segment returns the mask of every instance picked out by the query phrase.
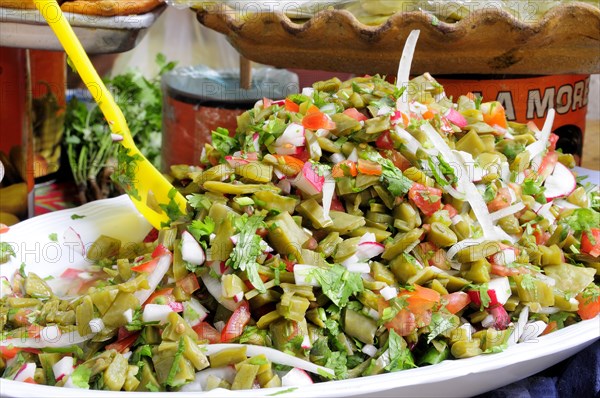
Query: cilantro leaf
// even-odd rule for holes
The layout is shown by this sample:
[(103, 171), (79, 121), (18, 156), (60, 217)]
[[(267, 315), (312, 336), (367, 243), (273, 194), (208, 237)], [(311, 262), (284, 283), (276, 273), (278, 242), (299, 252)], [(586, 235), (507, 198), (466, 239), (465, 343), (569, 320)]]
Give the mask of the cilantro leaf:
[(382, 180), (386, 182), (388, 191), (393, 195), (398, 196), (404, 196), (410, 189), (412, 187), (413, 181), (404, 176), (401, 170), (394, 165), (392, 161), (382, 156), (378, 152), (372, 151), (370, 152), (362, 152), (361, 157), (375, 162), (381, 164), (383, 170), (382, 173)]
[(544, 204), (547, 202), (545, 195), (544, 196), (545, 187), (542, 186), (541, 183), (533, 179), (526, 179), (522, 184), (522, 193), (526, 195), (532, 195), (537, 202)]
[(57, 233), (50, 233), (48, 237), (52, 242), (58, 242), (58, 237)]
[(199, 220), (194, 220), (188, 227), (188, 231), (193, 235), (196, 240), (200, 241), (203, 236), (209, 236), (214, 232), (215, 228), (215, 222), (210, 216), (206, 216), (203, 221)]
[(361, 276), (359, 273), (349, 272), (343, 265), (335, 264), (328, 268), (316, 268), (309, 273), (317, 280), (323, 291), (332, 301), (336, 305), (341, 308), (347, 305), (349, 297), (363, 291), (364, 288)]
[(206, 209), (204, 210), (209, 210), (212, 205), (212, 202), (205, 195), (201, 194), (194, 194), (190, 195), (187, 195), (186, 198), (191, 207), (197, 210)]
[(490, 304), (491, 303), (491, 299), (488, 292), (488, 286), (486, 282), (478, 287), (478, 290), (480, 294), (481, 307), (483, 308), (487, 308)]
[(597, 228), (600, 223), (600, 213), (588, 208), (579, 208), (574, 210), (572, 214), (565, 220), (566, 224), (573, 230), (577, 232), (589, 231), (592, 228)]
[(387, 371), (392, 372), (416, 367), (411, 353), (404, 339), (400, 336), (392, 329), (390, 329), (388, 341), (388, 351), (390, 362), (385, 368)]
[(217, 151), (223, 156), (225, 156), (233, 152), (238, 149), (238, 145), (237, 141), (233, 138), (229, 136), (229, 132), (227, 129), (219, 127), (214, 131), (212, 131), (212, 144)]
[(87, 217), (84, 215), (72, 214), (71, 217), (72, 221), (73, 220), (81, 219)]
[(428, 336), (427, 343), (429, 343), (439, 335), (449, 330), (451, 330), (459, 326), (459, 320), (456, 316), (449, 314), (445, 314), (438, 312), (432, 314), (430, 326), (430, 332)]
[(70, 377), (73, 384), (78, 387), (84, 389), (89, 389), (89, 382), (92, 372), (91, 368), (84, 365), (80, 365), (73, 372)]
[(265, 226), (262, 216), (254, 215), (249, 217), (245, 214), (235, 220), (235, 226), (239, 233), (238, 243), (234, 246), (226, 265), (238, 270), (246, 271), (248, 278), (254, 287), (261, 293), (265, 293), (266, 289), (263, 282), (260, 277), (258, 271), (259, 265), (255, 259), (262, 253), (261, 244), (262, 238), (256, 234), (256, 230)]
[(274, 393), (267, 395), (270, 396), (275, 396), (282, 395), (288, 393), (290, 393), (298, 389), (298, 387), (292, 387), (287, 389), (278, 391)]
[(346, 354), (340, 351), (332, 351), (327, 357), (327, 361), (325, 365), (326, 368), (333, 369), (335, 373), (337, 379), (346, 379), (348, 376), (347, 362), (347, 358)]
[(179, 206), (175, 200), (175, 198), (178, 192), (176, 188), (172, 187), (168, 193), (169, 203), (165, 204), (162, 203), (158, 205), (164, 210), (168, 217), (171, 221), (175, 221), (184, 215)]
[(179, 338), (178, 347), (176, 352), (173, 358), (173, 361), (166, 380), (164, 385), (172, 386), (176, 386), (180, 384), (175, 384), (175, 377), (179, 371), (180, 365), (179, 367), (181, 356), (182, 358), (183, 352), (185, 347), (183, 338)]
[(0, 264), (1, 264), (8, 261), (10, 256), (16, 257), (16, 254), (13, 248), (9, 243), (5, 242), (0, 242)]

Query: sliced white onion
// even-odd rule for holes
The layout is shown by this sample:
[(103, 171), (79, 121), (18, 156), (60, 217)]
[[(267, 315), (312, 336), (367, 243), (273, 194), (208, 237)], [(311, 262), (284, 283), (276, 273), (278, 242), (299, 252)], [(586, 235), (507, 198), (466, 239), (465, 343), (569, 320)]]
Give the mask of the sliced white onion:
[(406, 40), (399, 63), (396, 84), (399, 90), (404, 87), (404, 91), (401, 97), (397, 101), (397, 109), (408, 114), (409, 109), (408, 106), (408, 88), (410, 73), (413, 57), (420, 32), (419, 30), (412, 30)]
[(379, 312), (376, 310), (372, 308), (369, 308), (367, 311), (367, 315), (373, 319), (375, 320), (379, 320), (380, 318)]
[(508, 249), (503, 249), (499, 252), (492, 255), (492, 259), (493, 263), (501, 265), (507, 265), (512, 263), (516, 261), (516, 253), (514, 249), (512, 248), (506, 248)]
[(556, 199), (558, 200), (554, 200), (552, 203), (562, 209), (576, 209), (581, 207), (579, 206), (574, 204), (567, 201), (568, 200), (560, 199)]
[(359, 260), (367, 260), (377, 256), (383, 253), (385, 249), (384, 245), (380, 243), (372, 241), (373, 242), (364, 242), (359, 244), (357, 248), (356, 255)]
[(208, 273), (203, 273), (200, 277), (210, 294), (223, 306), (233, 312), (240, 304), (231, 299), (223, 297), (222, 292), (222, 285), (220, 280), (214, 278)]
[(518, 342), (523, 342), (532, 341), (536, 339), (543, 333), (547, 326), (546, 322), (540, 320), (532, 322), (528, 322), (525, 326), (524, 330)]
[(490, 217), (493, 222), (500, 220), (500, 219), (516, 213), (525, 208), (525, 204), (523, 202), (519, 202), (515, 204), (496, 211), (492, 213), (490, 213)]
[(540, 308), (540, 309), (537, 313), (550, 315), (553, 314), (560, 312), (561, 310), (560, 308), (552, 306), (544, 306)]
[(149, 287), (150, 288), (142, 290), (138, 290), (132, 294), (138, 299), (140, 304), (144, 303), (156, 289), (159, 284), (166, 274), (170, 267), (172, 260), (172, 256), (171, 253), (160, 256), (156, 266), (152, 272), (148, 275), (147, 280)]
[(517, 343), (520, 339), (522, 335), (529, 316), (529, 306), (524, 306), (521, 311), (517, 323), (510, 336), (508, 342), (509, 345), (513, 345)]
[(329, 213), (331, 208), (332, 201), (336, 186), (335, 181), (332, 177), (325, 178), (322, 191), (322, 201), (324, 218), (327, 220), (330, 219)]
[(336, 164), (346, 160), (345, 156), (341, 153), (333, 153), (330, 157), (330, 161), (334, 164)]
[(207, 317), (209, 312), (196, 298), (192, 297), (191, 299), (183, 303), (183, 316), (190, 326), (193, 327), (197, 325), (203, 321)]
[(541, 159), (540, 157), (546, 149), (552, 129), (553, 124), (555, 115), (555, 109), (548, 109), (547, 116), (544, 125), (540, 133), (539, 139), (535, 142), (529, 145), (524, 149), (529, 153), (532, 164), (539, 165)]
[(329, 368), (317, 365), (277, 350), (275, 349), (261, 346), (236, 344), (209, 344), (209, 345), (200, 346), (206, 355), (212, 355), (226, 349), (246, 347), (246, 356), (251, 357), (264, 354), (269, 361), (279, 364), (294, 367), (308, 371), (315, 374), (326, 374), (334, 376), (335, 372)]
[(396, 288), (389, 286), (384, 287), (386, 288), (381, 289), (379, 293), (380, 293), (383, 298), (387, 301), (397, 296), (398, 292)]
[(452, 260), (457, 253), (461, 250), (468, 247), (473, 246), (474, 246), (485, 241), (485, 239), (483, 238), (479, 238), (475, 239), (465, 239), (461, 241), (450, 247), (446, 253), (447, 259)]
[(69, 376), (73, 373), (74, 369), (74, 358), (69, 356), (65, 356), (57, 362), (52, 366), (53, 373), (57, 381)]
[[(100, 318), (95, 318), (91, 320), (90, 319), (89, 324), (90, 330), (94, 333), (98, 333), (104, 329), (105, 325), (102, 319)], [(132, 313), (131, 309), (128, 310)], [(130, 322), (132, 321), (127, 321)]]
[(369, 273), (370, 271), (370, 267), (368, 263), (360, 262), (356, 263), (349, 264), (345, 266), (347, 270), (351, 272), (364, 273)]
[(168, 316), (173, 310), (169, 305), (151, 304), (146, 304), (144, 308), (142, 316), (142, 320), (145, 322), (158, 322), (162, 323), (166, 322)]
[(365, 344), (367, 345), (364, 345), (361, 351), (365, 354), (371, 357), (373, 357), (375, 356), (377, 352), (377, 348), (373, 345), (369, 344)]

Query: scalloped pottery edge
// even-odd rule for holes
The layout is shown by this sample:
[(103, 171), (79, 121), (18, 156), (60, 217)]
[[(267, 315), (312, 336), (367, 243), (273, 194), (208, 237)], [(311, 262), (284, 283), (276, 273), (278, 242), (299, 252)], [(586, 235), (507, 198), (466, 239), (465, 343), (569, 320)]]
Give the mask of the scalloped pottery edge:
[(225, 6), (207, 10), (196, 10), (199, 23), (226, 35), (231, 44), (245, 57), (253, 61), (279, 67), (326, 70), (362, 74), (394, 74), (406, 39), (412, 30), (419, 29), (421, 34), (412, 65), (413, 74), (429, 72), (435, 75), (454, 74), (539, 74), (600, 73), (600, 9), (586, 3), (568, 3), (553, 8), (540, 20), (532, 24), (521, 22), (507, 12), (495, 9), (475, 12), (457, 23), (438, 22), (429, 14), (418, 12), (396, 13), (380, 26), (368, 26), (361, 23), (347, 10), (324, 10), (302, 24), (295, 23), (281, 12), (239, 16), (232, 9)]

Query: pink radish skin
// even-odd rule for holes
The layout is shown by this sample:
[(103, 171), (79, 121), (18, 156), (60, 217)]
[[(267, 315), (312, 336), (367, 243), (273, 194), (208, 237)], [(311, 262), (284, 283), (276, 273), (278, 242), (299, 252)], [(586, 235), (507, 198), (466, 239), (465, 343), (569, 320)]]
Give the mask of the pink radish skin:
[(314, 383), (310, 376), (303, 370), (298, 368), (293, 368), (285, 375), (281, 378), (282, 386), (287, 387), (302, 386), (311, 385)]
[(22, 382), (29, 379), (33, 379), (35, 374), (36, 367), (36, 363), (25, 363), (19, 370), (16, 374), (14, 378), (15, 381), (20, 381)]
[(468, 122), (464, 116), (454, 109), (450, 108), (446, 113), (445, 116), (448, 120), (454, 124), (462, 129), (468, 125)]
[(292, 181), (293, 185), (308, 195), (312, 196), (322, 192), (324, 183), (326, 177), (318, 175), (316, 171), (313, 169), (313, 165), (309, 162), (306, 162), (303, 167), (301, 171), (296, 178)]
[(544, 186), (546, 188), (545, 193), (547, 201), (552, 201), (553, 199), (565, 197), (571, 194), (576, 188), (576, 179), (570, 169), (569, 169), (561, 163), (557, 163), (554, 168), (553, 172), (546, 179)]
[(62, 378), (70, 376), (74, 370), (74, 362), (73, 357), (67, 357), (64, 357), (53, 365), (52, 368), (56, 381), (60, 381)]

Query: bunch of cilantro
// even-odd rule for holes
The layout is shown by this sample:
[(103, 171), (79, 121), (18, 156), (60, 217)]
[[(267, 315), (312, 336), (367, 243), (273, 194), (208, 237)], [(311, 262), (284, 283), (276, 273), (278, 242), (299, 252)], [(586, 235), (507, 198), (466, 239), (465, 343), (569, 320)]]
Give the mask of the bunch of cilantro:
[[(75, 182), (79, 191), (79, 200), (83, 203), (113, 195), (117, 191), (109, 177), (116, 157), (117, 144), (113, 144), (109, 127), (97, 104), (91, 105), (74, 97), (68, 104), (66, 109), (64, 150)], [(175, 62), (168, 62), (163, 54), (157, 54), (156, 61), (160, 72), (151, 79), (145, 78), (139, 70), (134, 69), (104, 80), (107, 87), (113, 95), (124, 116), (137, 147), (156, 167), (160, 167), (160, 160), (162, 121), (162, 107), (161, 76), (175, 67)]]

